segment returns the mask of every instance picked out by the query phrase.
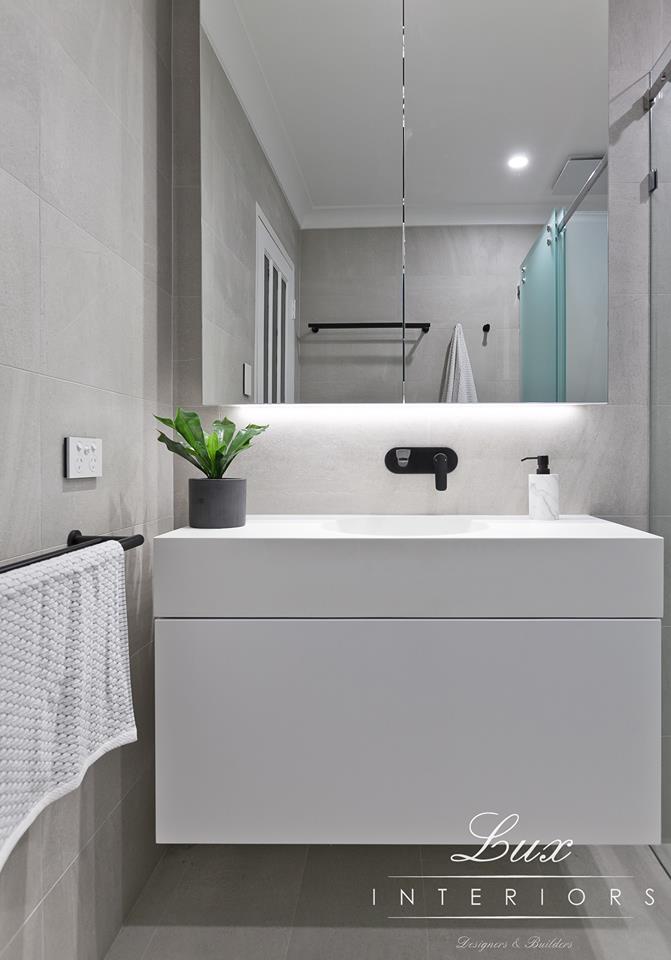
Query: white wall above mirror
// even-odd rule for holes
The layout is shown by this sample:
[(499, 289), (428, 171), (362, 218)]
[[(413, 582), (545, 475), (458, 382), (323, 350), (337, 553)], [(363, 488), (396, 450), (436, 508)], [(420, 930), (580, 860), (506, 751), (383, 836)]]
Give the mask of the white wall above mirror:
[(205, 404), (307, 402), (604, 402), (607, 398), (608, 281), (607, 276), (608, 0), (503, 0), (415, 0), (407, 5), (376, 0), (301, 0), (279, 5), (267, 0), (201, 0), (201, 117), (203, 400)]

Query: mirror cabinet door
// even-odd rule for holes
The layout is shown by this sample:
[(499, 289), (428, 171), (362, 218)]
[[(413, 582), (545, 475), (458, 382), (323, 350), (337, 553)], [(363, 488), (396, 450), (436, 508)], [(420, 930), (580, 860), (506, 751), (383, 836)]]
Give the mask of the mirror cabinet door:
[(201, 0), (201, 102), (203, 398), (205, 403), (284, 403), (398, 402), (402, 399), (401, 90), (401, 13), (382, 0), (294, 0), (287, 5), (265, 0), (240, 0), (235, 4)]
[[(507, 0), (501, 3), (478, 0), (415, 0), (405, 5), (406, 322), (430, 325), (428, 332), (407, 329), (405, 400), (434, 402), (607, 401), (607, 175), (605, 171), (608, 142), (608, 1)], [(591, 189), (578, 198), (592, 173)]]

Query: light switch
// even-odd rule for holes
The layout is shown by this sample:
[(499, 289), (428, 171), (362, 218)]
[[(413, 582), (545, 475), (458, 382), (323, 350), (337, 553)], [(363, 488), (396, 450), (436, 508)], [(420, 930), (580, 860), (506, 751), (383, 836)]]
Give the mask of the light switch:
[(83, 478), (102, 477), (102, 442), (101, 438), (77, 437), (65, 437), (65, 477), (70, 479), (77, 478)]
[(252, 365), (243, 361), (243, 396), (248, 397), (252, 396), (253, 383), (252, 380)]

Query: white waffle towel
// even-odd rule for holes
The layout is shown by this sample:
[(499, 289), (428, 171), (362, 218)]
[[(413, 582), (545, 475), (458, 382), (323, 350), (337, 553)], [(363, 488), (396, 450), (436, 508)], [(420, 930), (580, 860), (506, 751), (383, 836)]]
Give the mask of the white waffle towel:
[(440, 402), (455, 403), (477, 403), (477, 394), (473, 375), (462, 326), (458, 322), (454, 328), (447, 350), (439, 398)]
[(123, 548), (116, 542), (110, 541), (0, 574), (0, 871), (21, 835), (49, 803), (77, 787), (91, 764), (109, 750), (137, 739), (131, 692)]

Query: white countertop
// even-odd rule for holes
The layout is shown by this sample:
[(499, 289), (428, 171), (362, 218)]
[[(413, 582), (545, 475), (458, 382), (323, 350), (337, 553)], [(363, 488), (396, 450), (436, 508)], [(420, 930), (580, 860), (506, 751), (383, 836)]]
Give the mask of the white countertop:
[(662, 538), (641, 530), (586, 515), (566, 515), (555, 521), (532, 521), (527, 516), (485, 515), (273, 515), (248, 515), (246, 526), (227, 529), (202, 529), (183, 527), (161, 535), (155, 539), (205, 540), (220, 539), (230, 540), (335, 539), (378, 539), (382, 538), (427, 539), (457, 538), (462, 539), (513, 539), (658, 540)]

